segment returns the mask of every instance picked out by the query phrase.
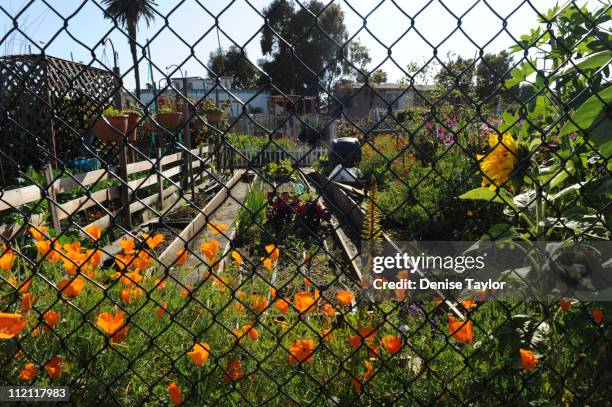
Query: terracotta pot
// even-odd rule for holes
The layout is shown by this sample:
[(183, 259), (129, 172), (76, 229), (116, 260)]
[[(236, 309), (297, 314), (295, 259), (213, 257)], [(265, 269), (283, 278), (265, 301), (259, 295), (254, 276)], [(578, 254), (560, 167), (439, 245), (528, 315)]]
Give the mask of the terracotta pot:
[(197, 117), (196, 117), (192, 119), (190, 123), (190, 126), (192, 130), (203, 130), (205, 127), (205, 122), (201, 119)]
[(104, 142), (116, 142), (121, 140), (126, 134), (128, 126), (128, 115), (122, 115), (120, 116), (103, 116), (95, 121), (93, 132), (98, 139)]
[(128, 113), (128, 130), (127, 128), (128, 138), (129, 142), (134, 143), (137, 139), (137, 127), (140, 120), (140, 115), (136, 113)]
[(219, 111), (214, 111), (212, 112), (208, 112), (206, 113), (207, 117), (209, 123), (216, 123), (216, 124), (220, 123), (223, 117), (223, 112)]
[(156, 118), (159, 123), (164, 127), (168, 129), (174, 129), (179, 127), (182, 115), (182, 112), (164, 112), (160, 113), (157, 113)]

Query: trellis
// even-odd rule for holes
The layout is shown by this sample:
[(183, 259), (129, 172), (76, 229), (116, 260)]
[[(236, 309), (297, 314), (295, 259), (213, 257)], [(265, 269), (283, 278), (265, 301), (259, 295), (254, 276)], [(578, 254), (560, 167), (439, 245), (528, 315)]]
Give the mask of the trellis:
[[(0, 148), (2, 174), (6, 180), (16, 173), (17, 168), (25, 168), (31, 165), (36, 168), (47, 162), (57, 167), (58, 160), (74, 159), (83, 150), (81, 136), (75, 129), (85, 129), (89, 127), (86, 118), (97, 117), (121, 88), (120, 79), (110, 71), (42, 54), (0, 56), (0, 78), (3, 90), (0, 94), (0, 113), (3, 117), (1, 127), (3, 142)], [(112, 146), (102, 145), (94, 139), (91, 144), (92, 148), (100, 149), (103, 156), (110, 157)]]

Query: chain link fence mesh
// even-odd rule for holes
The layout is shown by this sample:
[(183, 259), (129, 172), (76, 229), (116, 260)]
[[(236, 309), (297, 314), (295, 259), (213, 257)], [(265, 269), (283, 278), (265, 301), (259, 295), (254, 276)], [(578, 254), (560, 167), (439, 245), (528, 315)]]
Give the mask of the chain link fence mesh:
[[(43, 0), (25, 2), (19, 10), (0, 3), (4, 49), (16, 35), (31, 47), (28, 53), (0, 56), (0, 167), (3, 187), (0, 192), (0, 384), (15, 386), (69, 386), (73, 405), (464, 405), (609, 405), (612, 389), (609, 302), (586, 302), (560, 293), (549, 301), (510, 301), (490, 289), (421, 298), (399, 293), (394, 300), (372, 301), (362, 293), (361, 243), (375, 241), (606, 241), (610, 239), (611, 165), (610, 160), (610, 5), (606, 2), (569, 2), (546, 10), (531, 1), (515, 1), (510, 9), (489, 1), (465, 2), (463, 9), (441, 0), (409, 5), (392, 0), (359, 4), (348, 1), (229, 1), (221, 7), (197, 0), (157, 4), (151, 0), (81, 1), (71, 9)], [(52, 16), (55, 33), (43, 44), (28, 29), (23, 16), (35, 8)], [(186, 41), (175, 15), (184, 6), (209, 18), (212, 24), (193, 28), (198, 40)], [(465, 23), (475, 11), (485, 12), (498, 28), (491, 39), (476, 42)], [(384, 9), (402, 18), (401, 34), (391, 42), (369, 25)], [(236, 39), (239, 21), (226, 17), (238, 3), (262, 24), (246, 41)], [(79, 63), (48, 53), (64, 34), (91, 53)], [(435, 42), (419, 24), (432, 9), (454, 21)], [(73, 20), (94, 15), (111, 28), (99, 39), (70, 28)], [(123, 71), (106, 54), (110, 36), (130, 44)], [(165, 67), (155, 55), (172, 51), (156, 45), (167, 34), (185, 52)], [(397, 56), (410, 50), (405, 40), (428, 49), (424, 60), (403, 67)], [(441, 54), (457, 36), (467, 40), (476, 51), (474, 57)], [(508, 27), (521, 11), (535, 16), (532, 30), (518, 37)], [(383, 50), (381, 61), (371, 58), (358, 36), (370, 37), (369, 45)], [(510, 38), (510, 47), (493, 55), (491, 44), (499, 37)], [(350, 34), (342, 19), (349, 14), (364, 23)], [(403, 77), (390, 84), (383, 69), (391, 67)], [(259, 43), (263, 57), (256, 61), (246, 53)], [(197, 67), (204, 77), (187, 77), (185, 67)], [(137, 31), (146, 25), (149, 39), (143, 40)], [(585, 265), (584, 257), (567, 263)]]

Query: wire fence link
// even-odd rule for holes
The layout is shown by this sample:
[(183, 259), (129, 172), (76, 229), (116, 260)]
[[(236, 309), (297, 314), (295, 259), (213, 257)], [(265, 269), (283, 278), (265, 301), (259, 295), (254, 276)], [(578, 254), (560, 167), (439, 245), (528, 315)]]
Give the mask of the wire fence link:
[[(612, 396), (610, 302), (602, 288), (610, 285), (611, 150), (610, 24), (612, 9), (606, 1), (568, 2), (544, 10), (536, 0), (514, 1), (511, 7), (484, 0), (468, 2), (424, 1), (409, 5), (402, 2), (311, 1), (229, 2), (126, 0), (86, 0), (70, 6), (34, 0), (17, 10), (0, 3), (1, 45), (9, 51), (19, 37), (31, 50), (0, 56), (0, 385), (5, 386), (68, 386), (72, 405), (137, 405), (609, 405)], [(502, 260), (514, 271), (511, 289), (438, 289), (419, 295), (401, 287), (390, 291), (391, 299), (371, 295), (372, 253), (383, 246), (399, 251), (399, 242), (472, 242), (467, 251), (543, 247), (544, 268), (522, 251)], [(41, 43), (24, 16), (39, 12), (52, 18), (51, 36)], [(491, 39), (474, 39), (473, 15), (486, 16), (497, 28)], [(212, 23), (190, 28), (196, 40), (186, 38), (179, 14), (193, 13)], [(553, 277), (572, 287), (591, 289), (601, 295), (588, 300), (548, 284)], [(88, 53), (81, 63), (57, 53), (68, 39)], [(246, 39), (232, 10), (238, 7), (259, 26)], [(392, 15), (403, 23), (392, 42), (379, 22)], [(535, 17), (530, 31), (518, 35), (509, 27), (526, 13)], [(475, 56), (444, 54), (459, 39), (467, 41)], [(411, 53), (411, 45), (427, 50), (423, 60), (406, 64), (400, 54)], [(94, 39), (78, 19), (85, 18), (106, 31)], [(435, 41), (424, 24), (440, 23), (451, 20)], [(112, 39), (128, 43), (125, 54), (107, 53)], [(523, 289), (547, 293), (545, 297), (517, 298)], [(570, 255), (560, 249), (577, 242), (585, 247)], [(405, 269), (385, 281), (410, 275)], [(176, 49), (163, 48), (169, 36)], [(202, 76), (187, 76), (194, 66)]]

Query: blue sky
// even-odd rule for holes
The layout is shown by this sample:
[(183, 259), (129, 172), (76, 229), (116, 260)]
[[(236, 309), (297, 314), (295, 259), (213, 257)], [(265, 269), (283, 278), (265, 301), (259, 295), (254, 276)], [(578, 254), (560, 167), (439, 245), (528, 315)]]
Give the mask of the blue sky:
[[(432, 1), (415, 19), (415, 27), (402, 36), (410, 26), (409, 16), (415, 16), (429, 0), (386, 0), (375, 10), (381, 0), (336, 1), (345, 12), (345, 23), (351, 36), (357, 32), (357, 38), (370, 49), (371, 60), (370, 69), (379, 66), (389, 73), (389, 81), (395, 81), (404, 76), (398, 66), (405, 67), (409, 61), (426, 61), (434, 55), (432, 46), (438, 46), (438, 56), (451, 52), (467, 57), (474, 56), (480, 45), (487, 52), (495, 52), (506, 48), (514, 43), (511, 35), (517, 38), (536, 25), (537, 17), (535, 9), (544, 11), (556, 3), (549, 0), (532, 0), (531, 5), (521, 0), (458, 0)], [(45, 47), (48, 54), (62, 58), (89, 63), (94, 59), (89, 48), (93, 48), (97, 58), (108, 66), (112, 67), (112, 52), (99, 41), (107, 35), (113, 41), (118, 52), (120, 69), (124, 72), (131, 64), (127, 37), (104, 18), (98, 0), (46, 0), (57, 11), (52, 11), (42, 0), (0, 0), (5, 12), (0, 12), (1, 35), (0, 54), (15, 54), (27, 52), (30, 45), (35, 53), (38, 46)], [(179, 0), (158, 0), (158, 12), (168, 16), (168, 27), (160, 17), (149, 27), (141, 24), (138, 35), (139, 43), (144, 44), (147, 38), (152, 38), (151, 55), (156, 66), (154, 74), (157, 81), (167, 72), (165, 68), (172, 64), (183, 64), (183, 69), (189, 76), (206, 76), (206, 69), (192, 55), (188, 44), (195, 44), (192, 51), (202, 63), (207, 63), (210, 52), (218, 49), (218, 43), (215, 16), (219, 19), (221, 47), (226, 47), (232, 43), (227, 36), (246, 49), (250, 59), (255, 62), (261, 57), (258, 32), (264, 21), (244, 0), (199, 0), (209, 9), (208, 13), (194, 0), (187, 0), (179, 5)], [(9, 32), (13, 27), (13, 19), (26, 4), (30, 4), (17, 18), (20, 27), (35, 43), (25, 39), (22, 34)], [(270, 1), (254, 0), (250, 3), (260, 12)], [(476, 4), (462, 19), (461, 30), (457, 30), (457, 21), (451, 14), (461, 15)], [(507, 31), (502, 31), (502, 20), (492, 12), (487, 3), (501, 16), (507, 19)], [(143, 63), (140, 68), (143, 85), (147, 77), (146, 67)], [(391, 48), (394, 62), (389, 60), (384, 45)], [(127, 75), (126, 80), (127, 87), (133, 87), (132, 75)], [(59, 15), (68, 19), (64, 29), (64, 21)], [(365, 15), (368, 23), (362, 25)]]

